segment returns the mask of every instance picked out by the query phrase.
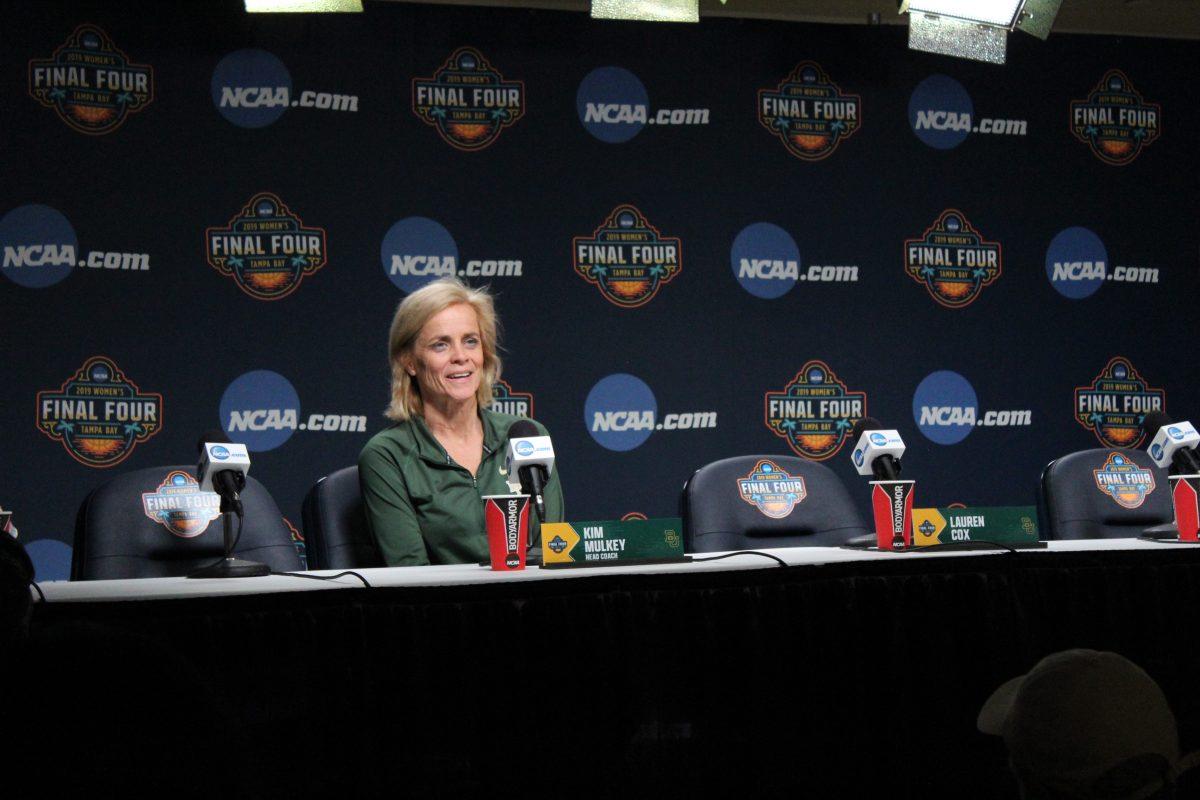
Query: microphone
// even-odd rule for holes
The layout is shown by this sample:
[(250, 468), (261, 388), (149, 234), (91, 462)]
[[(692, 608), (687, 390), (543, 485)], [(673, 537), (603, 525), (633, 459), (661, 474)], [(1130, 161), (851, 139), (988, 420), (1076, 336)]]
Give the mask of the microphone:
[(199, 491), (215, 491), (222, 499), (220, 511), (235, 511), (241, 516), (242, 508), (239, 493), (244, 489), (250, 461), (246, 445), (232, 442), (221, 429), (210, 429), (201, 435), (197, 445), (200, 456), (197, 472)]
[[(244, 510), (240, 495), (246, 484), (246, 476), (250, 466), (248, 451), (244, 444), (234, 443), (219, 429), (212, 429), (202, 434), (198, 442), (200, 458), (196, 473), (200, 491), (215, 491), (221, 498), (220, 510), (222, 519), (224, 556), (219, 561), (191, 572), (187, 578), (217, 578), (250, 577), (269, 575), (271, 570), (266, 564), (236, 558), (233, 554), (241, 534), (241, 528), (244, 521)], [(232, 520), (235, 513), (238, 518), (238, 527), (235, 535)]]
[(508, 475), (518, 475), (522, 490), (533, 497), (539, 520), (545, 521), (544, 490), (554, 466), (554, 450), (549, 436), (541, 435), (534, 423), (526, 419), (521, 419), (513, 423), (508, 430), (508, 442), (505, 465)]
[(897, 481), (901, 472), (901, 460), (906, 448), (897, 430), (891, 429), (883, 429), (881, 424), (877, 419), (870, 417), (863, 417), (855, 424), (851, 433), (851, 439), (857, 441), (851, 456), (859, 475), (871, 475), (877, 480)]
[(1172, 423), (1169, 416), (1159, 410), (1146, 415), (1142, 422), (1142, 429), (1145, 434), (1153, 437), (1147, 451), (1156, 465), (1161, 468), (1170, 465), (1171, 475), (1190, 474), (1200, 474), (1200, 461), (1197, 457), (1197, 448), (1200, 444), (1200, 435), (1190, 422), (1184, 421)]

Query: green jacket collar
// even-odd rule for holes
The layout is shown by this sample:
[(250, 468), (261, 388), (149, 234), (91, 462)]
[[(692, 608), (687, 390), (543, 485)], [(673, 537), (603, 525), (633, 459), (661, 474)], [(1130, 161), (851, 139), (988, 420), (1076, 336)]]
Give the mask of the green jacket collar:
[[(422, 416), (412, 416), (414, 437), (417, 447), (417, 454), (424, 461), (435, 464), (446, 464), (451, 463), (447, 453), (428, 428)], [(502, 447), (508, 431), (500, 430), (499, 421), (496, 415), (486, 409), (480, 409), (479, 415), (483, 424), (484, 438), (484, 459)]]

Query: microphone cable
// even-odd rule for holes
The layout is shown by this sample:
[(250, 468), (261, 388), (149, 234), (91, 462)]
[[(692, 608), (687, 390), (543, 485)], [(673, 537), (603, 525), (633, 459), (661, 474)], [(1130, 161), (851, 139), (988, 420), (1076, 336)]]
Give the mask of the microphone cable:
[(350, 575), (361, 581), (365, 588), (374, 588), (364, 576), (357, 572), (352, 570), (347, 570), (331, 576), (324, 576), (294, 572), (279, 572), (272, 570), (269, 575), (276, 576), (285, 576), (324, 581), (333, 581), (344, 576)]
[(692, 559), (693, 563), (700, 562), (720, 560), (740, 555), (750, 555), (759, 556), (773, 560), (780, 566), (785, 567), (789, 566), (784, 560), (775, 555), (761, 551), (749, 550), (737, 551), (715, 556), (701, 558), (693, 555)]

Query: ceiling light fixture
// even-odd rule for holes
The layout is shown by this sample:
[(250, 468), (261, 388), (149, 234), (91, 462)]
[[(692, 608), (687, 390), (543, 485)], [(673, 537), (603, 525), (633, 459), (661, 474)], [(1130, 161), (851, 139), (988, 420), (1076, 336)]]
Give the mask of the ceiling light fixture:
[(909, 45), (910, 49), (1000, 64), (1005, 63), (1007, 33), (1019, 28), (1041, 39), (1047, 38), (1062, 0), (900, 0), (899, 12), (909, 14)]

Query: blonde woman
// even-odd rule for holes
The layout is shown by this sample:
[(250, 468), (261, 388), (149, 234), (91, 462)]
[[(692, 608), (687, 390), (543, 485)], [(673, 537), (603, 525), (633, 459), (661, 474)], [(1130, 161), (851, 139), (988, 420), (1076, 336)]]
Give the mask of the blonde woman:
[[(489, 411), (493, 384), (500, 375), (501, 363), (497, 354), (498, 326), (492, 297), (485, 290), (469, 288), (455, 279), (440, 279), (412, 293), (399, 304), (391, 325), (388, 352), (392, 371), (391, 400), (386, 414), (394, 423), (370, 439), (359, 457), (359, 474), (367, 522), (386, 563), (393, 566), (482, 562), (489, 558), (481, 496), (510, 493), (502, 468), (508, 427), (519, 418)], [(564, 509), (557, 468), (550, 478), (545, 493), (546, 521), (561, 521)], [(543, 435), (546, 429), (534, 422)]]

